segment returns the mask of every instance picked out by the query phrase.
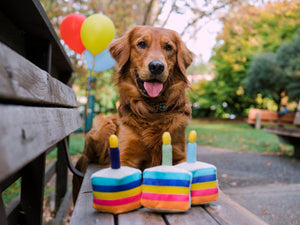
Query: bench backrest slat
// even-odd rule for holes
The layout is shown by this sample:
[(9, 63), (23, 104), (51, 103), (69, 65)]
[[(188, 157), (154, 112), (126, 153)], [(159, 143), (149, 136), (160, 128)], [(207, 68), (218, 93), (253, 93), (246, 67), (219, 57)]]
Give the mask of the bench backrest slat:
[(267, 110), (257, 109), (250, 109), (248, 116), (248, 119), (256, 121), (255, 120), (258, 112), (259, 113), (261, 114), (261, 120), (264, 121), (262, 120), (270, 121), (274, 121), (274, 122), (278, 120), (285, 122), (291, 123), (292, 124), (294, 120), (295, 114), (296, 113), (289, 113), (285, 114), (280, 117), (279, 117), (277, 112), (272, 112)]
[(66, 85), (50, 76), (48, 73), (42, 70), (0, 42), (0, 96), (2, 100), (6, 99), (11, 102), (15, 100), (15, 101), (34, 104), (47, 104), (59, 106), (73, 107), (77, 107), (76, 95), (73, 90)]
[(16, 106), (0, 105), (1, 116), (0, 125), (0, 129), (2, 133), (0, 136), (0, 181), (4, 179), (18, 170), (49, 148), (81, 126), (81, 120), (77, 109), (53, 108)]

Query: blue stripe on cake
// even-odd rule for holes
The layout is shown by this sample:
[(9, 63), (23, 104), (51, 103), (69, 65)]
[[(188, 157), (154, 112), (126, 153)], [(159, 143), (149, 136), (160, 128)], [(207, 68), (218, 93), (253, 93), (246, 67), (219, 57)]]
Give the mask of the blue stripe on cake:
[(127, 184), (115, 186), (102, 185), (98, 185), (92, 184), (93, 188), (94, 191), (99, 192), (117, 192), (124, 191), (135, 188), (141, 185), (141, 179), (134, 181)]
[(116, 186), (125, 185), (129, 183), (133, 182), (137, 180), (141, 180), (141, 174), (142, 173), (138, 172), (133, 174), (125, 177), (116, 178), (98, 177), (93, 177), (92, 176), (91, 181), (93, 185), (97, 185), (102, 186), (102, 185), (109, 186)]
[(212, 167), (213, 168), (207, 168), (197, 169), (189, 172), (192, 172), (193, 176), (194, 177), (203, 176), (207, 175), (216, 174), (216, 169)]
[(190, 181), (189, 180), (165, 179), (160, 179), (148, 178), (144, 178), (143, 180), (143, 184), (146, 185), (163, 186), (173, 186), (184, 187), (188, 187), (190, 185)]
[(146, 169), (143, 173), (143, 178), (162, 179), (180, 180), (189, 180), (191, 179), (191, 175), (190, 174), (186, 172), (186, 173), (171, 172), (153, 171), (146, 171)]
[(197, 183), (206, 182), (215, 181), (216, 179), (216, 174), (210, 174), (212, 175), (207, 175), (194, 177), (193, 176), (192, 183)]

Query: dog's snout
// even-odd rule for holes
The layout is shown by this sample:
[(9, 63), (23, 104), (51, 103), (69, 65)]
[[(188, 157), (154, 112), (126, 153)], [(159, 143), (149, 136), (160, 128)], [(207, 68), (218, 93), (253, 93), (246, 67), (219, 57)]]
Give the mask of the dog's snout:
[(151, 73), (156, 75), (161, 74), (164, 70), (164, 65), (161, 61), (153, 60), (155, 61), (151, 61), (148, 66)]

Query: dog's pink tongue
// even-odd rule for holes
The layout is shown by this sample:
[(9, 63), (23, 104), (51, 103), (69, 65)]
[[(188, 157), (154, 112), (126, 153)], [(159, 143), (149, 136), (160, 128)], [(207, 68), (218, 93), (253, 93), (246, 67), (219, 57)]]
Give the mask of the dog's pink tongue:
[(146, 82), (148, 81), (144, 82), (144, 87), (150, 97), (157, 97), (163, 88), (163, 84), (159, 82)]

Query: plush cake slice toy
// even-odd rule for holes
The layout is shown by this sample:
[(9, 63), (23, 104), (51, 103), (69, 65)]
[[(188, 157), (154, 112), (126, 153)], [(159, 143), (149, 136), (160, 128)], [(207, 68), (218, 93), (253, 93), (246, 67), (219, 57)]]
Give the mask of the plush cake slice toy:
[(110, 144), (110, 156), (111, 168), (102, 169), (92, 174), (91, 179), (93, 190), (93, 207), (98, 210), (106, 212), (115, 213), (121, 213), (133, 210), (141, 207), (141, 171), (137, 169), (125, 166), (120, 167), (120, 155), (118, 145), (118, 140), (116, 136), (112, 135), (109, 140)]
[(182, 212), (186, 211), (190, 208), (191, 204), (190, 199), (190, 189), (192, 174), (186, 170), (176, 167), (172, 166), (172, 153), (171, 138), (169, 133), (165, 132), (163, 135), (162, 156), (162, 165), (150, 168), (144, 170), (143, 174), (142, 195), (141, 202), (143, 206), (155, 211), (166, 212)]
[(192, 180), (191, 191), (191, 201), (192, 205), (202, 204), (218, 200), (218, 183), (216, 175), (216, 168), (214, 165), (202, 162), (196, 161), (197, 146), (196, 141), (196, 137), (197, 135), (195, 131), (191, 131), (189, 134), (189, 140), (187, 154), (187, 162), (181, 163), (175, 167), (183, 168), (191, 172), (193, 176)]

